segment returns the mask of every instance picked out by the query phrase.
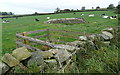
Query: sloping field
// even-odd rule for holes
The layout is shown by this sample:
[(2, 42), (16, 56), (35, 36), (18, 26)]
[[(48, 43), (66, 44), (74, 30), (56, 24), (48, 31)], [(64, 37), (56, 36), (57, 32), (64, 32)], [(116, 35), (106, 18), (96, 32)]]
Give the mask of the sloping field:
[[(76, 12), (75, 16), (73, 13), (56, 14), (48, 15), (29, 16), (25, 17), (19, 17), (18, 19), (14, 18), (7, 18), (2, 20), (9, 20), (10, 22), (11, 23), (6, 23), (2, 24), (2, 48), (3, 54), (7, 52), (11, 53), (10, 52), (14, 49), (15, 49), (16, 45), (15, 42), (16, 38), (15, 35), (17, 31), (19, 33), (24, 32), (37, 30), (44, 29), (57, 29), (62, 30), (75, 31), (79, 32), (94, 33), (99, 33), (102, 29), (113, 26), (117, 26), (118, 24), (118, 20), (116, 19), (105, 19), (100, 16), (102, 14), (106, 14), (107, 16), (111, 16), (118, 15), (113, 12), (115, 11), (96, 11), (92, 12)], [(45, 24), (42, 22), (47, 21), (46, 17), (50, 17), (51, 19), (64, 18), (83, 18), (85, 19), (87, 23), (85, 24)], [(95, 14), (95, 16), (93, 17), (88, 17), (89, 14)], [(41, 20), (37, 22), (34, 19), (36, 18)], [(84, 16), (80, 16), (81, 13), (85, 14)]]

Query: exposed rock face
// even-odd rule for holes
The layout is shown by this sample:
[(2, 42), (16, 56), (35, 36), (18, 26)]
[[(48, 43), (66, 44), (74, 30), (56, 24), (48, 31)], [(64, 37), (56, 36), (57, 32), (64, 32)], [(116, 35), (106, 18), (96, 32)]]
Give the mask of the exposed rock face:
[(19, 60), (18, 60), (14, 57), (8, 53), (7, 53), (2, 57), (2, 61), (9, 65), (11, 67), (15, 66), (19, 64)]
[(3, 74), (8, 71), (10, 67), (4, 63), (0, 62), (0, 75)]
[(48, 24), (55, 23), (86, 23), (84, 19), (82, 18), (63, 18), (59, 19), (52, 19), (45, 22), (43, 23), (50, 23)]
[(13, 51), (12, 55), (16, 58), (21, 61), (22, 60), (24, 60), (30, 57), (31, 56), (31, 52), (28, 51), (27, 48), (23, 47), (19, 48), (18, 48)]

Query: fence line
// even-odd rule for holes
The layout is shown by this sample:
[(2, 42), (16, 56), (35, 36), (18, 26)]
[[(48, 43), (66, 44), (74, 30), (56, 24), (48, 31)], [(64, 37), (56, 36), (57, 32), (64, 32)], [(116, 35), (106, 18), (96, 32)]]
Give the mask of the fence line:
[[(16, 41), (17, 47), (24, 46), (28, 48), (28, 49), (35, 50), (41, 50), (35, 47), (30, 46), (33, 45), (37, 45), (37, 44), (41, 45), (45, 45), (49, 47), (54, 48), (54, 44), (49, 41), (53, 41), (55, 40), (52, 40), (51, 36), (53, 35), (50, 33), (56, 31), (54, 32), (58, 32), (58, 31), (62, 33), (62, 32), (65, 33), (69, 33), (80, 34), (84, 34), (80, 32), (68, 31), (64, 30), (50, 29), (43, 29), (45, 30), (41, 30), (26, 32), (20, 33), (16, 33)], [(74, 36), (76, 35), (70, 35), (60, 34), (62, 35), (57, 34), (58, 37), (65, 37), (69, 38), (78, 39), (78, 37), (79, 35)], [(41, 32), (48, 32), (46, 34), (42, 34), (38, 36), (30, 37), (26, 36), (29, 34), (40, 33)], [(43, 37), (47, 37), (47, 39), (48, 41), (43, 41), (38, 39), (38, 38), (42, 38)], [(56, 40), (56, 42), (66, 43), (66, 42), (60, 39), (58, 40)], [(23, 39), (22, 40), (22, 41), (19, 40)], [(20, 38), (22, 39), (19, 39)]]

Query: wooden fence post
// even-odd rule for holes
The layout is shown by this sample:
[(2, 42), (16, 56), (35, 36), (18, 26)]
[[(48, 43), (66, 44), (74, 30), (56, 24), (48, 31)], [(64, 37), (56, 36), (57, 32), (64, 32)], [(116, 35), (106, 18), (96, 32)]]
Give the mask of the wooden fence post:
[[(28, 40), (24, 40), (24, 42), (27, 46), (28, 44)], [(27, 36), (26, 32), (23, 32), (23, 36)]]
[[(16, 35), (16, 43), (17, 41), (18, 43), (19, 39)], [(19, 48), (20, 47), (17, 43), (16, 46), (16, 48)], [(18, 32), (15, 33), (18, 34)]]
[(47, 29), (47, 37), (50, 42), (50, 31), (51, 30)]

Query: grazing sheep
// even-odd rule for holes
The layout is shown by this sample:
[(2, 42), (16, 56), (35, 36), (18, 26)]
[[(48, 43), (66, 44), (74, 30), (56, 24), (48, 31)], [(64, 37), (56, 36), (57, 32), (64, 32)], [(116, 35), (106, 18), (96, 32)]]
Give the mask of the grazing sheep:
[(89, 17), (94, 17), (94, 14), (90, 14)]
[(84, 14), (81, 14), (82, 17)]
[(49, 20), (50, 18), (51, 17), (47, 17), (45, 18)]
[(35, 19), (35, 21), (39, 21), (39, 19)]
[(2, 23), (9, 23), (9, 21), (7, 20), (3, 20)]
[(102, 16), (102, 18), (109, 18), (109, 16)]
[(105, 14), (101, 14), (101, 16), (105, 16)]
[(113, 16), (109, 17), (109, 19), (116, 19), (118, 17), (116, 16)]

